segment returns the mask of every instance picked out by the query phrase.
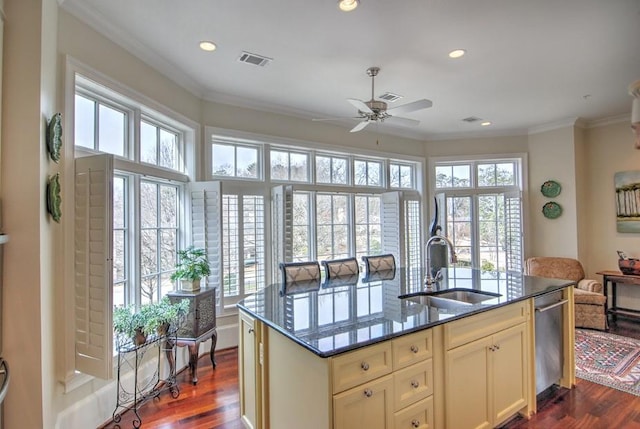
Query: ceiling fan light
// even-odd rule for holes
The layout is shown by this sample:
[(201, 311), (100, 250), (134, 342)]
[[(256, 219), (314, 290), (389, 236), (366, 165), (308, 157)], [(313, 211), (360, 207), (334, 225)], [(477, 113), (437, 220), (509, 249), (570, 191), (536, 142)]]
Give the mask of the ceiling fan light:
[(358, 7), (360, 0), (338, 0), (338, 6), (341, 11), (348, 12), (353, 10)]

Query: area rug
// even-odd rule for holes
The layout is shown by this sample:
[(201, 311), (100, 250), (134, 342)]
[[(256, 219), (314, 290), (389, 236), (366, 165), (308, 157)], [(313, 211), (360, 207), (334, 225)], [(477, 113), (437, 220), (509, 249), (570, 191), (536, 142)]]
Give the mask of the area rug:
[(575, 343), (576, 377), (639, 396), (640, 396), (640, 340), (603, 332), (581, 329), (575, 329)]

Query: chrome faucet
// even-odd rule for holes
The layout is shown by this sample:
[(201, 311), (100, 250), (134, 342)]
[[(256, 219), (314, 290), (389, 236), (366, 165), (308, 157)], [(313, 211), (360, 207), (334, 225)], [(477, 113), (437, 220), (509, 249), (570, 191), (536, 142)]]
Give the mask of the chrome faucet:
[(432, 284), (439, 282), (442, 278), (442, 274), (439, 270), (436, 275), (432, 277), (430, 262), (431, 264), (430, 251), (430, 246), (435, 242), (444, 241), (448, 247), (450, 263), (457, 263), (457, 258), (453, 244), (449, 239), (443, 236), (439, 235), (432, 235), (427, 241), (425, 246), (426, 258), (426, 268), (425, 285), (430, 289)]

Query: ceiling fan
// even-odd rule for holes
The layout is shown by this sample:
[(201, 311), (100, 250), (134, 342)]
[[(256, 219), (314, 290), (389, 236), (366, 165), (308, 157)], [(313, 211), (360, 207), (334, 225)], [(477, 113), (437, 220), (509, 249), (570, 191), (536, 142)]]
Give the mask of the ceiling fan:
[(394, 124), (410, 126), (416, 126), (421, 122), (417, 120), (396, 116), (397, 113), (407, 113), (431, 107), (433, 103), (427, 99), (423, 99), (395, 107), (389, 108), (385, 101), (374, 99), (375, 77), (380, 72), (380, 67), (371, 67), (367, 69), (367, 73), (372, 79), (371, 99), (367, 102), (352, 98), (347, 99), (348, 102), (358, 109), (358, 115), (353, 119), (362, 119), (359, 123), (349, 131), (352, 132), (357, 132), (363, 129), (368, 125), (375, 122), (382, 122), (387, 121)]

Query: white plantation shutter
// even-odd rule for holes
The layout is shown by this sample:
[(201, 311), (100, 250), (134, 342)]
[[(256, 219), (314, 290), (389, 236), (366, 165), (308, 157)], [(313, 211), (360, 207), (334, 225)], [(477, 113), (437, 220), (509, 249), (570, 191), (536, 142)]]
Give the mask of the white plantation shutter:
[(293, 188), (290, 186), (278, 186), (273, 188), (271, 197), (272, 203), (272, 241), (271, 245), (272, 249), (272, 280), (274, 283), (279, 281), (280, 274), (278, 266), (280, 262), (291, 262), (293, 259)]
[(506, 271), (522, 272), (523, 256), (522, 210), (522, 197), (521, 192), (513, 192), (504, 194), (505, 219), (506, 247)]
[(74, 259), (75, 269), (74, 293), (75, 297), (74, 313), (75, 317), (75, 349), (76, 369), (81, 372), (105, 379), (112, 378), (113, 358), (112, 296), (113, 282), (112, 239), (113, 190), (112, 186), (113, 170), (113, 155), (99, 155), (75, 159), (75, 204), (74, 217), (75, 255)]
[(404, 229), (403, 214), (403, 206), (401, 202), (401, 191), (382, 193), (381, 204), (382, 244), (382, 254), (390, 253), (394, 255), (396, 261), (396, 265), (400, 266), (404, 264), (404, 238), (402, 233)]
[(204, 248), (211, 268), (211, 275), (201, 281), (207, 282), (203, 285), (216, 287), (216, 304), (219, 310), (217, 314), (222, 314), (224, 300), (222, 282), (222, 210), (221, 212), (222, 202), (221, 183), (217, 182), (196, 182), (189, 185), (188, 190), (190, 205), (191, 233), (192, 245), (198, 248)]

